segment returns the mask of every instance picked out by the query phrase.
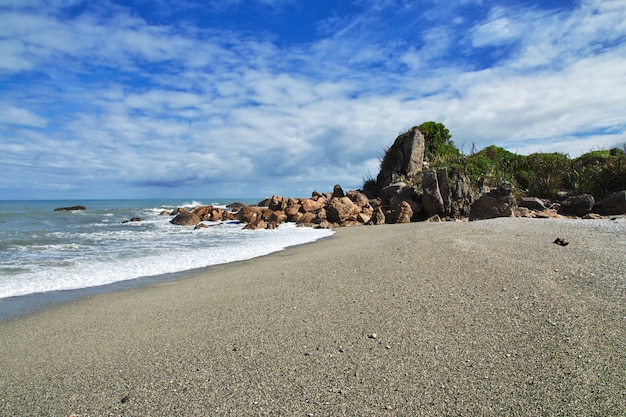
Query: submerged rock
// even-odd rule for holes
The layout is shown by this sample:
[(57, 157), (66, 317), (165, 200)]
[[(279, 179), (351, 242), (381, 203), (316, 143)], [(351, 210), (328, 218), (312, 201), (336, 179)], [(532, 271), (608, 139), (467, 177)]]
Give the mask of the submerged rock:
[(80, 205), (75, 205), (77, 206), (63, 207), (55, 208), (54, 211), (71, 211), (86, 210), (88, 209), (84, 206)]

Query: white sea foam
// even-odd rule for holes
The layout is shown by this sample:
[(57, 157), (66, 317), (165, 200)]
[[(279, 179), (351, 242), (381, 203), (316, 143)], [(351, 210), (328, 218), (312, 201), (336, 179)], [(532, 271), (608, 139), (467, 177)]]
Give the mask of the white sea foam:
[[(103, 285), (125, 280), (176, 272), (252, 258), (278, 251), (290, 246), (306, 243), (331, 235), (332, 231), (320, 229), (300, 228), (292, 224), (283, 224), (276, 230), (242, 231), (242, 225), (213, 222), (210, 227), (197, 230), (170, 224), (171, 217), (158, 215), (163, 207), (143, 208), (139, 214), (143, 221), (122, 224), (123, 217), (119, 214), (105, 212), (98, 214), (86, 212), (83, 217), (94, 217), (83, 223), (77, 223), (70, 227), (64, 223), (55, 230), (35, 230), (28, 236), (28, 240), (15, 240), (7, 246), (0, 270), (0, 298), (52, 291), (84, 288)], [(199, 205), (195, 200), (190, 205)]]

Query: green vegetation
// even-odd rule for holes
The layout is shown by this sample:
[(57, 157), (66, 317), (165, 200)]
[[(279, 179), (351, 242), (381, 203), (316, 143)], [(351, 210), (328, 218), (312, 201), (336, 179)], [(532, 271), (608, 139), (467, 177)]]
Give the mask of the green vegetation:
[(448, 129), (441, 123), (429, 121), (424, 123), (417, 127), (425, 137), (425, 158), (429, 161), (434, 161), (442, 158), (447, 160), (450, 156), (455, 157), (460, 155), (459, 150), (455, 147), (454, 143), (451, 139), (451, 135)]
[[(473, 186), (486, 182), (493, 185), (507, 180), (513, 184), (518, 194), (546, 198), (555, 198), (559, 192), (588, 193), (599, 199), (618, 191), (626, 190), (626, 155), (624, 150), (617, 148), (592, 151), (574, 159), (562, 153), (537, 153), (526, 156), (514, 154), (502, 148), (492, 145), (469, 155), (462, 154), (455, 146), (449, 131), (442, 123), (426, 122), (416, 127), (425, 135), (425, 158), (429, 169), (445, 167), (450, 175), (460, 173), (468, 176)], [(381, 159), (381, 169), (390, 169), (392, 162), (388, 147)], [(371, 177), (365, 180), (364, 189), (376, 190), (376, 180)], [(413, 178), (409, 184), (417, 188), (421, 187), (421, 178)], [(404, 134), (400, 134), (393, 145), (402, 140)]]

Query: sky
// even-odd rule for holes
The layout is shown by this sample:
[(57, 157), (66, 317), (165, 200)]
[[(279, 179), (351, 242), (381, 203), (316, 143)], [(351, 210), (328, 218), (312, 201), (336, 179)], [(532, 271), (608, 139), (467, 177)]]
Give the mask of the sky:
[(626, 0), (447, 0), (98, 0), (0, 0), (0, 199), (181, 198), (261, 198), (273, 195), (308, 197), (312, 191), (330, 191), (338, 183), (346, 190), (360, 188), (364, 180), (377, 175), (382, 154), (400, 133), (429, 120), (445, 124), (458, 148), (466, 154), (493, 144), (522, 155), (538, 152), (562, 152), (573, 158), (592, 150), (626, 146)]

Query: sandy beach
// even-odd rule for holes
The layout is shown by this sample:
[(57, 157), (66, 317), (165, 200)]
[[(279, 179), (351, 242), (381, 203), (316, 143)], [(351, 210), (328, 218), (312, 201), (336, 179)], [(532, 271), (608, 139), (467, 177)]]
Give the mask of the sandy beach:
[[(211, 268), (176, 281), (91, 296), (0, 324), (0, 416), (386, 416), (626, 416), (626, 220), (549, 220), (508, 218), (466, 223), (418, 223), (337, 229), (333, 237), (255, 259)], [(570, 242), (566, 247), (552, 243), (558, 237)]]

